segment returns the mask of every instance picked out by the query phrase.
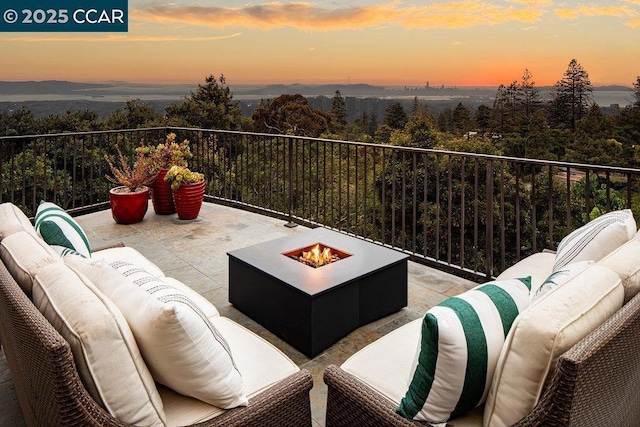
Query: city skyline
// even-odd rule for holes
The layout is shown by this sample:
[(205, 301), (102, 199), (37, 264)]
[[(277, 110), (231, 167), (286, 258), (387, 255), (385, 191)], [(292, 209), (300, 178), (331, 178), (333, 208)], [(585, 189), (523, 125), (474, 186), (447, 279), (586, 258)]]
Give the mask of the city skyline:
[(193, 1), (177, 0), (173, 2), (128, 0), (129, 31), (125, 33), (0, 33), (0, 49), (4, 56), (0, 80), (11, 81), (38, 80), (64, 80), (88, 82), (120, 81), (169, 84), (202, 82), (206, 76), (224, 74), (229, 84), (282, 84), (363, 83), (378, 85), (441, 86), (496, 86), (520, 79), (525, 69), (529, 69), (537, 86), (550, 86), (561, 78), (570, 60), (575, 58), (588, 72), (593, 85), (631, 85), (640, 73), (640, 0), (615, 0), (602, 5), (595, 2), (536, 0), (426, 2), (422, 1), (269, 2)]

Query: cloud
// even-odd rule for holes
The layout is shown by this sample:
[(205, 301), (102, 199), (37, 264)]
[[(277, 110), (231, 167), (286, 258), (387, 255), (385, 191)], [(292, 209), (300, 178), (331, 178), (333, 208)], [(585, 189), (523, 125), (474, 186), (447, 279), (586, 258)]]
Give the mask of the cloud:
[(416, 6), (405, 6), (399, 1), (394, 0), (390, 2), (365, 6), (346, 6), (330, 7), (308, 2), (269, 2), (258, 5), (238, 7), (197, 6), (181, 6), (174, 3), (170, 4), (154, 5), (144, 8), (130, 11), (130, 17), (136, 20), (158, 23), (184, 23), (218, 28), (235, 27), (254, 28), (267, 30), (287, 27), (307, 31), (331, 31), (345, 29), (360, 29), (394, 25), (409, 29), (456, 28), (484, 25), (494, 25), (510, 22), (534, 23), (546, 12), (542, 6), (549, 5), (549, 0), (513, 0), (509, 2), (500, 2), (460, 0), (452, 2), (443, 1)]
[(616, 4), (611, 4), (606, 6), (594, 5), (585, 5), (573, 8), (565, 8), (557, 9), (555, 12), (558, 17), (562, 19), (577, 19), (581, 17), (611, 17), (625, 19), (627, 20), (627, 24), (633, 27), (637, 26), (638, 18), (640, 16), (640, 12), (635, 8), (621, 3), (625, 3), (633, 5), (640, 5), (640, 0), (623, 0), (623, 2)]

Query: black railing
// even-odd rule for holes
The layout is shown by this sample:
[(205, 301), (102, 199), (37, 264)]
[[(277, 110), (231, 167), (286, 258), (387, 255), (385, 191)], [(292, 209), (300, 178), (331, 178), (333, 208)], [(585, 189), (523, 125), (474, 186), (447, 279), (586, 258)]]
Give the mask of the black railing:
[(236, 206), (283, 218), (289, 224), (322, 225), (386, 245), (410, 254), (414, 260), (479, 280), (494, 276), (523, 257), (546, 248), (554, 249), (564, 235), (596, 216), (611, 210), (631, 208), (639, 219), (640, 203), (637, 199), (640, 170), (382, 145), (266, 134), (183, 128), (146, 129), (0, 138), (0, 201), (13, 201), (32, 216), (40, 199), (53, 200), (75, 213), (108, 207), (105, 153), (113, 153), (116, 142), (130, 154), (143, 138), (148, 145), (161, 142), (169, 131), (190, 140), (193, 153), (190, 168), (204, 173), (207, 180), (207, 200)]

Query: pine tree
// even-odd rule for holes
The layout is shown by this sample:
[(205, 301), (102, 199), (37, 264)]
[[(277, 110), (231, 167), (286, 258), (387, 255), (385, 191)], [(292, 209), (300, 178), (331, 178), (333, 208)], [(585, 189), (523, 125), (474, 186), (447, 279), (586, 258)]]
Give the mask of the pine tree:
[(635, 106), (636, 108), (640, 108), (640, 75), (639, 77), (638, 75), (636, 80), (633, 84), (634, 90), (633, 88), (634, 95), (636, 99)]
[[(565, 109), (565, 119), (557, 122), (567, 121), (572, 131), (576, 130), (576, 124), (587, 112), (592, 100), (591, 93), (593, 89), (587, 71), (573, 58), (569, 64), (562, 79), (556, 83), (554, 87), (553, 102), (556, 108)], [(553, 113), (558, 114), (557, 110)]]
[(331, 114), (332, 118), (337, 125), (338, 131), (342, 131), (347, 124), (347, 118), (346, 103), (339, 90), (336, 90), (334, 97), (332, 101)]

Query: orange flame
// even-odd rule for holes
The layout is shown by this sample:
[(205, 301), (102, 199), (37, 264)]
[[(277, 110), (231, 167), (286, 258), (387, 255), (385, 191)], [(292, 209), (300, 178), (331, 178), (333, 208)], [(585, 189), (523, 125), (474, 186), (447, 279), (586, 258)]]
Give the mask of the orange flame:
[(310, 251), (303, 251), (302, 254), (304, 259), (313, 263), (318, 266), (324, 265), (326, 263), (330, 263), (332, 259), (331, 251), (329, 247), (325, 247), (321, 252), (320, 248), (320, 244), (316, 244)]

